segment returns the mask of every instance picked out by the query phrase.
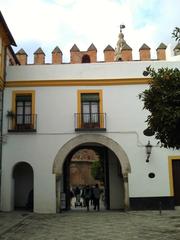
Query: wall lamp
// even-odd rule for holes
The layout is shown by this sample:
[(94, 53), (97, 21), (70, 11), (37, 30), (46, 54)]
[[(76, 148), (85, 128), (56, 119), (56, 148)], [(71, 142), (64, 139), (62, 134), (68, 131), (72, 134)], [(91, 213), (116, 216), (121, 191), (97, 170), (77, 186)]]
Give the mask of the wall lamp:
[(152, 144), (151, 146), (150, 142), (149, 140), (147, 145), (144, 146), (146, 147), (146, 151), (147, 157), (146, 162), (149, 162), (149, 159), (151, 154), (152, 148)]

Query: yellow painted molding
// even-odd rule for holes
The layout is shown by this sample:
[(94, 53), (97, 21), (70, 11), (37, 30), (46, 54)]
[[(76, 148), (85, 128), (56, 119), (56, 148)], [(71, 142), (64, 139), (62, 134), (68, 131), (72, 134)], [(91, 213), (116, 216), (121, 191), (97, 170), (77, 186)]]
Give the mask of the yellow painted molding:
[(173, 176), (172, 161), (175, 160), (180, 160), (180, 156), (169, 156), (168, 158), (168, 162), (169, 176), (170, 191), (170, 196), (174, 196), (174, 189)]
[(141, 84), (145, 84), (149, 83), (151, 79), (149, 78), (131, 78), (127, 79), (92, 79), (72, 80), (41, 80), (17, 81), (8, 81), (5, 83), (5, 87), (38, 87), (59, 86), (99, 86), (118, 85), (124, 85)]

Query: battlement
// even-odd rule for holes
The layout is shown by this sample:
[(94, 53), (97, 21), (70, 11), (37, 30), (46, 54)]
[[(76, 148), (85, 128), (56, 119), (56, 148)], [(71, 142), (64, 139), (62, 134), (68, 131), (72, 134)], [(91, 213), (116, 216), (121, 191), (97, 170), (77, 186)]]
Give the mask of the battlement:
[[(75, 43), (70, 50), (70, 64), (85, 63), (94, 63), (98, 62), (97, 59), (97, 49), (93, 43), (92, 43), (86, 51), (80, 51), (80, 50)], [(116, 47), (115, 49), (109, 45), (104, 49), (104, 62), (127, 61), (133, 61), (132, 52), (133, 51), (131, 47), (125, 42), (121, 47), (119, 51)], [(152, 60), (151, 57), (151, 49), (149, 46), (144, 43), (139, 49), (139, 60), (142, 61), (148, 61)], [(52, 52), (52, 60), (51, 64), (63, 64), (63, 54), (60, 48), (56, 46)], [(41, 47), (34, 52), (34, 60), (33, 64), (37, 65), (40, 64), (46, 64), (45, 59), (45, 54)], [(155, 60), (166, 60), (166, 50), (167, 46), (163, 43), (162, 43), (157, 47), (156, 51), (157, 59)], [(28, 61), (28, 56), (24, 49), (20, 49), (16, 54), (16, 56), (19, 61), (21, 65), (26, 65)], [(178, 43), (176, 47), (172, 50), (174, 50), (174, 55), (179, 55), (180, 53), (180, 44)]]

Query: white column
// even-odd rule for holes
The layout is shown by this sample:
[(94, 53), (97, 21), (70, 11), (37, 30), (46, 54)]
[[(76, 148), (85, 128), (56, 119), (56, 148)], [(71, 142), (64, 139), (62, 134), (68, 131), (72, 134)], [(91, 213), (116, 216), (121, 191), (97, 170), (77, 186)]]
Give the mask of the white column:
[(58, 175), (57, 173), (56, 178), (56, 211), (58, 214), (61, 210), (61, 175)]
[(124, 185), (124, 206), (125, 210), (128, 210), (129, 208), (129, 204), (130, 206), (129, 201), (129, 192), (128, 177), (128, 173), (124, 173), (123, 175)]

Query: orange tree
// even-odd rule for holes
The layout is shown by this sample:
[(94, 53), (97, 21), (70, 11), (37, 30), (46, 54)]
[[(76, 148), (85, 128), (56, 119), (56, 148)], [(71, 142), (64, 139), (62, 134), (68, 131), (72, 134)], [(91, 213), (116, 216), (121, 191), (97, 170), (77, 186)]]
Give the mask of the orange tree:
[(154, 134), (156, 139), (158, 139), (163, 147), (168, 148), (180, 149), (180, 70), (177, 68), (173, 69), (165, 68), (161, 68), (157, 70), (149, 66), (144, 73), (144, 75), (151, 75), (151, 80), (149, 84), (149, 89), (147, 89), (143, 92), (139, 94), (139, 98), (144, 102), (144, 109), (148, 110), (150, 113), (148, 116), (146, 121), (148, 126), (147, 130), (143, 132), (146, 136), (146, 133), (150, 132)]

